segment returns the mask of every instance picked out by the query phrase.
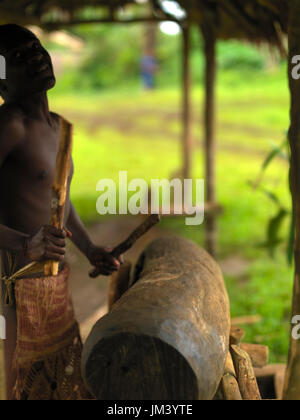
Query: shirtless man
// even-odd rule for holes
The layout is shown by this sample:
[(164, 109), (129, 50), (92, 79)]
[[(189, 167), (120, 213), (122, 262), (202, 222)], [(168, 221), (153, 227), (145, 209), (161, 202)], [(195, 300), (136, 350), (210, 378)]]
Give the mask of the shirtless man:
[[(55, 86), (55, 78), (50, 56), (33, 33), (26, 29), (15, 25), (1, 25), (0, 30), (0, 54), (6, 58), (6, 80), (0, 80), (0, 93), (5, 103), (0, 108), (0, 190), (1, 194), (0, 211), (0, 248), (18, 256), (17, 270), (34, 261), (56, 260), (63, 263), (67, 236), (72, 236), (72, 241), (88, 259), (93, 266), (97, 266), (103, 275), (109, 275), (120, 268), (120, 261), (111, 256), (108, 248), (98, 247), (92, 242), (68, 196), (65, 217), (65, 230), (59, 230), (49, 226), (50, 214), (51, 189), (54, 179), (56, 159), (59, 141), (59, 116), (50, 112), (47, 97), (47, 91)], [(16, 341), (16, 308), (4, 308), (0, 311), (6, 317), (7, 329), (7, 338), (5, 342), (5, 354), (8, 398), (11, 394), (11, 389), (14, 379), (11, 374), (11, 367)], [(69, 191), (73, 172), (73, 164), (69, 179)], [(5, 258), (3, 259), (4, 270), (7, 270)]]

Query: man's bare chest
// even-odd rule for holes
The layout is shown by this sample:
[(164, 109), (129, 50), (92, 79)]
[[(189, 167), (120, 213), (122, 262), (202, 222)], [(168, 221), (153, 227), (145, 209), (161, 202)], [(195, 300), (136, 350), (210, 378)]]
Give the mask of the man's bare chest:
[(40, 182), (45, 184), (52, 185), (55, 176), (56, 160), (59, 144), (59, 130), (56, 128), (50, 128), (36, 124), (29, 128), (24, 140), (13, 153), (10, 160), (9, 159), (7, 169), (17, 175), (20, 181)]

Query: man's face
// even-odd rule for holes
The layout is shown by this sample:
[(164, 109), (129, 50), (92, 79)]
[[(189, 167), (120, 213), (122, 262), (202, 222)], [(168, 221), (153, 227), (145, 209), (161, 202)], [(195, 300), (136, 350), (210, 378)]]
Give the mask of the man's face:
[(52, 64), (50, 56), (46, 50), (42, 46), (39, 40), (30, 31), (25, 31), (19, 35), (5, 42), (5, 47), (1, 47), (1, 54), (6, 58), (6, 80), (3, 81), (6, 88), (8, 97), (17, 97), (39, 93), (46, 91), (54, 87), (55, 83), (55, 78)]

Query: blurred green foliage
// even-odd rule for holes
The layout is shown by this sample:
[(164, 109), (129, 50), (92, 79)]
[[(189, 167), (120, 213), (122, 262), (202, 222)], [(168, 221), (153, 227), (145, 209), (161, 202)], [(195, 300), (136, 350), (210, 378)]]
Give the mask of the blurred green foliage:
[[(69, 65), (60, 80), (59, 89), (66, 91), (75, 85), (77, 90), (98, 90), (136, 86), (140, 85), (140, 63), (145, 45), (145, 28), (141, 25), (112, 25), (104, 24), (88, 26), (83, 25), (73, 29), (72, 33), (84, 41), (84, 47), (77, 62)], [(218, 42), (218, 63), (220, 72), (242, 71), (247, 73), (263, 69), (268, 65), (267, 59), (270, 55), (266, 48), (257, 48), (249, 44), (232, 41)], [(159, 69), (156, 79), (156, 87), (169, 87), (180, 84), (181, 66), (181, 35), (170, 36), (157, 29), (156, 53)], [(195, 26), (191, 32), (191, 50), (192, 76), (195, 83), (202, 83), (204, 64), (202, 50), (202, 41), (199, 31)], [(45, 45), (53, 51), (62, 51), (62, 47), (56, 47), (52, 42)]]

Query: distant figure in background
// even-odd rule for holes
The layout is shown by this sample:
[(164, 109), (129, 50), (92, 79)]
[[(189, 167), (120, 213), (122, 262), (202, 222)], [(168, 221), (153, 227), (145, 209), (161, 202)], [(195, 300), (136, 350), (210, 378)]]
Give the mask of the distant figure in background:
[(146, 90), (153, 90), (155, 87), (155, 75), (157, 71), (158, 67), (157, 59), (156, 58), (151, 50), (149, 48), (144, 55), (141, 60), (141, 74), (142, 80)]

